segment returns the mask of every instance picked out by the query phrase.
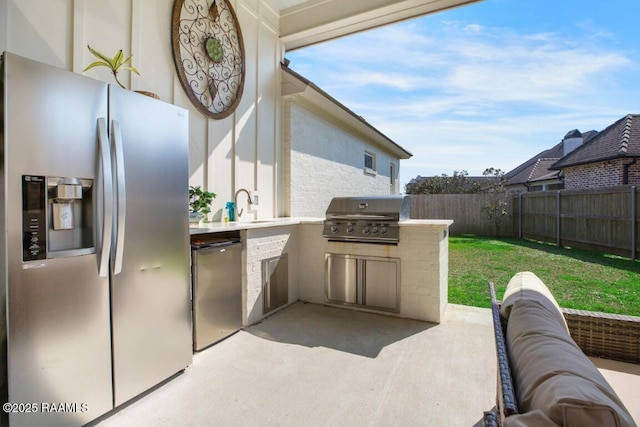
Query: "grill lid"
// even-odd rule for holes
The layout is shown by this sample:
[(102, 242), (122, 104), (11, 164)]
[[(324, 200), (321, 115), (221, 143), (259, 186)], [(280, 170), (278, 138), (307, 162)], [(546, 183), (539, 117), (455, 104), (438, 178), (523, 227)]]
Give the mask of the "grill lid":
[(378, 196), (376, 197), (337, 197), (332, 199), (326, 211), (326, 219), (362, 220), (389, 221), (400, 221), (408, 218), (409, 208), (409, 196)]

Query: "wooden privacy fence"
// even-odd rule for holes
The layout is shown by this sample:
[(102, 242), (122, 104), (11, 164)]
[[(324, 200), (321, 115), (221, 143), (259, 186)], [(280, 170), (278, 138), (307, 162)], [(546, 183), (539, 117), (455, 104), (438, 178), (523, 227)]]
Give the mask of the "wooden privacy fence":
[[(454, 235), (471, 234), (490, 236), (496, 235), (494, 226), (487, 216), (485, 208), (495, 195), (491, 193), (478, 193), (474, 194), (442, 194), (410, 195), (410, 217), (414, 219), (451, 219), (455, 221), (450, 228), (450, 233)], [(504, 199), (507, 203), (506, 209), (509, 214), (503, 217), (498, 236), (514, 236), (512, 214), (512, 198), (503, 194), (498, 196)]]
[[(504, 218), (498, 235), (504, 237), (516, 237), (551, 242), (561, 246), (567, 246), (624, 256), (637, 260), (640, 256), (640, 197), (637, 186), (620, 186), (603, 188), (521, 193), (512, 197), (507, 197), (507, 210), (510, 214)], [(410, 217), (417, 219), (453, 219), (454, 222), (450, 229), (451, 235), (472, 234), (490, 236), (495, 235), (495, 228), (487, 218), (485, 208), (493, 194), (481, 193), (477, 194), (448, 194), (410, 195)]]
[(540, 192), (522, 193), (514, 197), (513, 204), (514, 231), (516, 237), (552, 242), (560, 246), (568, 246), (624, 256), (633, 259), (638, 259), (640, 238), (638, 230), (640, 208), (639, 204), (638, 189), (634, 186), (620, 186), (593, 189), (567, 190), (548, 192)]

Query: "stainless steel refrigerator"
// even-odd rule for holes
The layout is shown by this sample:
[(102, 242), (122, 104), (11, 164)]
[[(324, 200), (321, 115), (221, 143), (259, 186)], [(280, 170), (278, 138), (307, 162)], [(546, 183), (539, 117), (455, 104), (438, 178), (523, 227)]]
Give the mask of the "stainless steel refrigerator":
[(188, 209), (188, 111), (175, 106), (74, 73), (6, 53), (1, 62), (0, 169), (0, 275), (1, 368), (0, 389), (11, 426), (74, 426), (89, 422), (184, 369), (192, 360), (189, 266)]

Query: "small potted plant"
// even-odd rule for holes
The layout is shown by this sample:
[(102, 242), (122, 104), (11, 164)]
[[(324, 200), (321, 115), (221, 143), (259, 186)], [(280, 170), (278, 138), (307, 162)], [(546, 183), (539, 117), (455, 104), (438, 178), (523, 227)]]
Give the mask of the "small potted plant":
[[(87, 45), (88, 49), (95, 58), (99, 59), (88, 65), (83, 71), (83, 73), (95, 67), (106, 67), (111, 71), (117, 84), (124, 89), (126, 89), (124, 85), (118, 80), (118, 73), (123, 70), (128, 70), (138, 75), (141, 75), (136, 68), (131, 65), (133, 54), (132, 54), (125, 58), (122, 49), (121, 49), (111, 58), (94, 49), (89, 45)], [(159, 99), (157, 95), (150, 92), (142, 91), (135, 91), (141, 94), (149, 96), (154, 98)]]
[(189, 186), (189, 202), (190, 222), (198, 222), (211, 212), (211, 205), (216, 195), (215, 193), (203, 190), (200, 186)]

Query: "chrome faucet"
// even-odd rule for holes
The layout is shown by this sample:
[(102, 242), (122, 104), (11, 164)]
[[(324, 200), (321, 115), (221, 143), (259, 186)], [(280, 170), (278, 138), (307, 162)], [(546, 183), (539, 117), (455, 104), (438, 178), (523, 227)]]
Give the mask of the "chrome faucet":
[(247, 195), (247, 201), (248, 205), (252, 205), (253, 203), (250, 192), (244, 188), (240, 188), (235, 194), (234, 198), (234, 202), (236, 207), (237, 217), (239, 219), (243, 213), (243, 209), (238, 210), (238, 201), (237, 203), (238, 196), (241, 192), (245, 192)]

